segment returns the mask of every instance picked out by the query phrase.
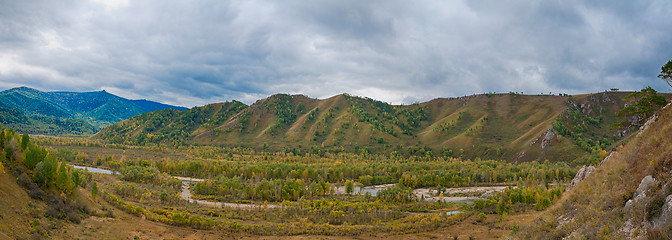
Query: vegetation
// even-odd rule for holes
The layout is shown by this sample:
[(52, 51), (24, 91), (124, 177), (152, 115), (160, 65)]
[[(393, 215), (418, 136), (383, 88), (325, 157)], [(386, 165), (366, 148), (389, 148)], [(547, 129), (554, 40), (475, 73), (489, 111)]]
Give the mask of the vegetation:
[(104, 91), (80, 93), (70, 92), (43, 92), (25, 87), (20, 87), (0, 92), (0, 123), (26, 133), (37, 134), (62, 135), (89, 135), (108, 125), (131, 117), (138, 114), (166, 108), (185, 110), (185, 108), (177, 107), (144, 100), (129, 100), (108, 93)]
[[(529, 227), (523, 227), (514, 237), (519, 239), (566, 238), (611, 239), (669, 239), (672, 234), (670, 217), (661, 217), (666, 208), (662, 206), (668, 204), (664, 198), (672, 194), (669, 170), (671, 166), (670, 157), (672, 143), (669, 134), (672, 130), (672, 109), (665, 108), (658, 111), (658, 120), (647, 129), (631, 139), (624, 147), (618, 149), (618, 152), (600, 164), (594, 172), (566, 194), (560, 202)], [(652, 180), (650, 185), (643, 184), (646, 175)]]
[(656, 91), (650, 87), (646, 87), (640, 91), (633, 92), (624, 98), (629, 104), (618, 112), (618, 116), (625, 116), (629, 118), (629, 120), (623, 121), (614, 125), (622, 129), (626, 129), (633, 126), (639, 126), (661, 108), (667, 104), (665, 97), (658, 95)]
[(661, 67), (661, 73), (657, 76), (663, 80), (672, 88), (672, 60), (669, 61)]
[[(312, 99), (299, 95), (294, 96), (279, 94), (260, 100), (248, 107), (238, 101), (215, 104), (183, 111), (164, 110), (140, 115), (102, 130), (94, 138), (107, 143), (141, 146), (151, 146), (177, 148), (195, 145), (225, 146), (231, 148), (249, 148), (265, 152), (286, 151), (298, 155), (348, 152), (352, 153), (397, 154), (404, 156), (442, 155), (446, 157), (505, 159), (513, 159), (523, 161), (573, 161), (577, 164), (585, 164), (584, 159), (602, 150), (610, 150), (620, 140), (629, 134), (607, 128), (612, 124), (624, 120), (616, 114), (623, 106), (624, 92), (611, 91), (592, 95), (570, 96), (503, 94), (477, 95), (451, 99), (438, 99), (423, 103), (397, 106), (371, 99), (352, 96), (345, 94), (322, 100)], [(531, 144), (551, 126), (562, 137), (546, 140), (543, 146)], [(564, 137), (574, 141), (563, 141)], [(575, 151), (583, 148), (585, 152)]]
[[(406, 106), (395, 106), (375, 100), (342, 95), (322, 101), (301, 96), (275, 95), (249, 106), (235, 101), (181, 111), (165, 109), (139, 115), (107, 128), (92, 138), (36, 137), (0, 127), (0, 165), (13, 174), (30, 197), (48, 206), (43, 214), (36, 214), (36, 227), (43, 221), (59, 221), (77, 228), (89, 215), (133, 221), (143, 219), (160, 223), (171, 229), (175, 226), (197, 229), (208, 229), (223, 236), (290, 235), (383, 236), (438, 231), (457, 225), (490, 227), (520, 216), (555, 212), (558, 207), (585, 222), (588, 214), (614, 219), (631, 213), (602, 213), (590, 208), (578, 210), (573, 204), (589, 201), (575, 195), (563, 197), (565, 186), (583, 164), (596, 164), (631, 135), (608, 127), (626, 117), (617, 113), (639, 114), (642, 119), (657, 111), (647, 107), (666, 97), (645, 89), (635, 93), (610, 92), (579, 96), (527, 96), (519, 94), (492, 94), (440, 100)], [(581, 185), (569, 191), (589, 195), (607, 204), (609, 209), (620, 206), (633, 197), (633, 181), (627, 181), (627, 168), (600, 168), (595, 172), (610, 181), (626, 180), (618, 184), (589, 180), (598, 190), (615, 189), (615, 196), (600, 195)], [(567, 237), (567, 229), (577, 230), (582, 223), (556, 228), (563, 217), (556, 214), (529, 228), (513, 225), (501, 230), (526, 238), (542, 232), (554, 231), (551, 236)], [(641, 206), (644, 220), (655, 221), (664, 215), (665, 198), (672, 190), (660, 185)], [(657, 179), (667, 181), (665, 156), (652, 156), (648, 170)], [(111, 175), (95, 174), (72, 168), (68, 164), (100, 167), (116, 171)], [(606, 224), (610, 229), (600, 228), (601, 235), (583, 235), (589, 237), (615, 237), (609, 231), (617, 225)], [(174, 176), (198, 178), (193, 182), (182, 182)], [(55, 231), (41, 231), (39, 236), (50, 237)], [(594, 226), (586, 226), (580, 233), (592, 233)], [(664, 229), (655, 234), (668, 235)], [(633, 137), (635, 144), (643, 140)]]

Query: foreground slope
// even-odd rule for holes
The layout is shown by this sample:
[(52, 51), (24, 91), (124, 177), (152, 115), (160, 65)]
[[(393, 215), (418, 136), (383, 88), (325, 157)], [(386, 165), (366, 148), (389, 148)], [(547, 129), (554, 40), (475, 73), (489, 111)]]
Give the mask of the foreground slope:
[(53, 134), (58, 135), (69, 134), (74, 135), (91, 134), (103, 127), (139, 114), (167, 108), (171, 109), (186, 110), (186, 108), (172, 106), (145, 100), (129, 100), (103, 91), (93, 92), (45, 92), (25, 87), (19, 87), (0, 92), (0, 111), (4, 117), (0, 118), (0, 123), (24, 132), (39, 134)]
[(655, 121), (623, 147), (608, 157), (584, 180), (566, 194), (564, 201), (515, 237), (522, 239), (559, 239), (563, 238), (576, 239), (672, 239), (672, 146), (672, 107), (668, 106), (659, 111), (659, 116), (654, 116), (649, 123)]
[[(549, 95), (489, 94), (468, 96), (459, 98), (439, 99), (412, 105), (393, 105), (367, 98), (356, 97), (344, 94), (325, 99), (314, 99), (299, 95), (278, 94), (258, 101), (248, 107), (239, 102), (213, 104), (181, 112), (166, 110), (140, 115), (104, 129), (94, 137), (112, 143), (144, 145), (156, 144), (176, 146), (191, 144), (236, 147), (251, 147), (258, 150), (271, 151), (283, 150), (297, 154), (320, 154), (326, 151), (342, 151), (388, 153), (411, 155), (435, 155), (472, 158), (503, 158), (518, 161), (571, 161), (584, 158), (591, 153), (608, 148), (633, 131), (621, 131), (609, 128), (611, 124), (621, 121), (615, 114), (626, 104), (622, 100), (627, 92), (605, 92), (574, 97)], [(560, 134), (555, 128), (570, 129)]]

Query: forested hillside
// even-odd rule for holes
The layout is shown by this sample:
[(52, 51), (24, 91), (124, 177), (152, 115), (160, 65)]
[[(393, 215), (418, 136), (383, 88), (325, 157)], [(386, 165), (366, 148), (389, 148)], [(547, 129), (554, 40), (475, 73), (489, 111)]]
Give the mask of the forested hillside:
[(248, 107), (238, 101), (214, 104), (185, 111), (162, 110), (137, 116), (104, 129), (94, 137), (108, 142), (139, 145), (162, 145), (176, 147), (190, 144), (238, 147), (250, 147), (260, 151), (283, 151), (297, 154), (347, 151), (361, 153), (385, 153), (407, 155), (428, 155), (471, 158), (504, 158), (516, 161), (583, 161), (592, 155), (592, 161), (598, 161), (600, 150), (610, 150), (635, 130), (635, 125), (619, 129), (611, 126), (631, 117), (617, 114), (627, 104), (632, 104), (633, 99), (623, 99), (631, 93), (625, 92), (604, 92), (577, 96), (502, 94), (487, 94), (445, 99), (437, 99), (427, 102), (409, 105), (392, 105), (371, 99), (352, 96), (344, 94), (321, 100), (298, 95), (279, 94), (260, 100)]
[(2, 112), (0, 123), (19, 131), (34, 134), (65, 135), (85, 135), (92, 134), (106, 126), (142, 113), (168, 108), (172, 109), (185, 110), (185, 108), (167, 105), (145, 100), (130, 100), (113, 95), (104, 91), (94, 92), (45, 92), (25, 87), (19, 87), (0, 92), (0, 112)]

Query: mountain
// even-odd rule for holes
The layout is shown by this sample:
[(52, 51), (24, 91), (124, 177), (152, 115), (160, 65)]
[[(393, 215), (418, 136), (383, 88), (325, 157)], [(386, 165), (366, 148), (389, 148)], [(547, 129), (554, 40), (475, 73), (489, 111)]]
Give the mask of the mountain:
[(145, 100), (129, 100), (103, 91), (93, 92), (43, 92), (35, 89), (24, 87), (19, 87), (0, 92), (0, 111), (3, 115), (0, 119), (0, 123), (20, 131), (36, 134), (77, 135), (94, 133), (101, 128), (111, 124), (143, 113), (166, 108), (181, 110), (186, 110), (186, 108), (167, 105)]
[(623, 130), (614, 129), (609, 126), (625, 119), (615, 115), (627, 103), (622, 100), (629, 92), (605, 92), (574, 96), (503, 94), (487, 94), (453, 98), (443, 98), (413, 105), (393, 105), (367, 98), (362, 98), (344, 94), (321, 100), (298, 95), (278, 94), (258, 101), (248, 107), (239, 102), (218, 103), (183, 111), (162, 110), (136, 116), (103, 129), (93, 137), (107, 142), (143, 145), (160, 144), (174, 146), (189, 144), (237, 147), (249, 147), (259, 150), (320, 154), (325, 151), (349, 151), (414, 155), (431, 154), (458, 157), (507, 158), (516, 161), (581, 161), (591, 155), (596, 156), (599, 150), (612, 148), (630, 135), (634, 128)]
[(522, 229), (513, 238), (518, 239), (672, 239), (672, 178), (670, 172), (672, 168), (672, 108), (668, 105), (647, 121), (642, 130), (626, 144), (609, 155), (589, 174), (565, 194), (557, 205), (543, 215), (530, 226)]

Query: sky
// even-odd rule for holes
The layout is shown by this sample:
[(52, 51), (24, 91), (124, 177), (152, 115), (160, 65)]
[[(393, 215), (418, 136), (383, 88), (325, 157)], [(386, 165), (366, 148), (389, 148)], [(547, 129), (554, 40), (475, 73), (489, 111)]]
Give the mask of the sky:
[(661, 92), (670, 92), (670, 88), (657, 77), (663, 64), (672, 58), (672, 0), (610, 0), (480, 1), (476, 0), (404, 1), (367, 1), (353, 0), (315, 1), (207, 0), (197, 1), (175, 0), (32, 0), (26, 1), (0, 0), (0, 90), (24, 86), (46, 91), (106, 91), (126, 98), (151, 100), (188, 107), (233, 100), (238, 100), (248, 104), (276, 93), (303, 94), (309, 97), (324, 99), (342, 93), (373, 98), (394, 104), (409, 104), (441, 97), (454, 97), (491, 92), (506, 93), (512, 91), (526, 94), (553, 93), (576, 94), (598, 92), (613, 88), (635, 90), (650, 86)]

